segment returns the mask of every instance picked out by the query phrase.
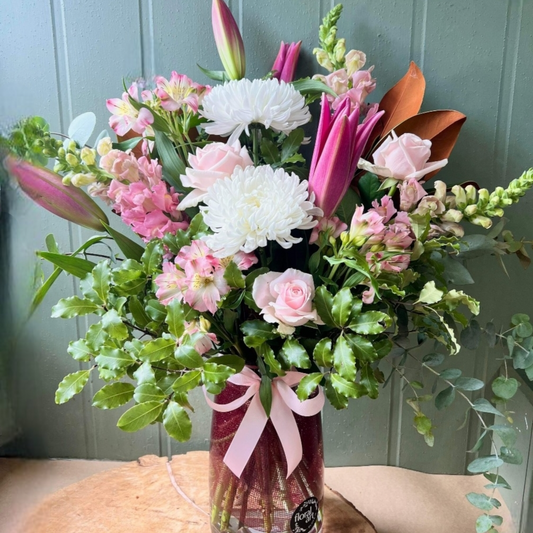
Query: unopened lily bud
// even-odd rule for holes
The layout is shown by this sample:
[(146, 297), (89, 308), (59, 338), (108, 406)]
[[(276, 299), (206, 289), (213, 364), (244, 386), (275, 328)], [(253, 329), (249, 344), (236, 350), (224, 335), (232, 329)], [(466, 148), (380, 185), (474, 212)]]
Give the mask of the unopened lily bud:
[(440, 216), (441, 220), (445, 221), (458, 223), (459, 222), (463, 219), (463, 213), (455, 209), (449, 209), (442, 215)]
[(342, 38), (337, 41), (337, 42), (335, 46), (334, 51), (335, 58), (337, 62), (341, 62), (343, 59), (346, 52), (345, 40), (346, 39)]
[(112, 142), (110, 137), (103, 137), (99, 142), (97, 146), (97, 152), (100, 156), (104, 156), (110, 152), (112, 148)]
[(36, 166), (8, 155), (4, 160), (4, 166), (9, 174), (16, 179), (22, 191), (30, 197), (34, 202), (56, 215), (79, 225), (101, 231), (105, 231), (102, 221), (108, 224), (107, 216), (100, 208), (83, 190), (73, 187), (69, 187), (65, 184), (71, 179), (70, 174), (62, 178), (57, 174), (45, 168)]
[(81, 151), (81, 158), (83, 162), (87, 165), (94, 165), (96, 161), (96, 151), (90, 148), (86, 147), (84, 147)]
[(446, 203), (446, 192), (447, 188), (445, 183), (439, 180), (438, 180), (436, 181), (435, 182), (435, 191), (434, 195), (437, 199), (443, 203)]
[(319, 64), (321, 66), (327, 70), (331, 72), (333, 72), (334, 68), (332, 63), (328, 55), (324, 50), (320, 49), (315, 49), (314, 52), (316, 56), (317, 61)]
[(95, 182), (97, 177), (92, 174), (88, 173), (86, 174), (82, 173), (78, 173), (73, 176), (71, 180), (72, 185), (76, 187), (80, 187), (88, 185)]
[(212, 24), (214, 36), (218, 52), (226, 73), (231, 80), (238, 80), (244, 77), (246, 68), (245, 53), (242, 37), (237, 24), (229, 8), (223, 0), (213, 0), (212, 5)]
[(476, 203), (477, 201), (477, 192), (476, 188), (472, 185), (467, 185), (465, 188), (466, 195), (468, 204)]
[(466, 192), (465, 191), (460, 185), (456, 185), (452, 187), (452, 193), (455, 195), (456, 199), (456, 204), (459, 209), (460, 209), (464, 208), (467, 204)]
[(65, 158), (68, 164), (72, 167), (74, 167), (78, 165), (79, 164), (79, 160), (78, 159), (74, 154), (70, 153), (69, 153)]
[(484, 228), (484, 229), (488, 229), (492, 226), (492, 222), (490, 218), (484, 216), (478, 215), (470, 219), (470, 222), (475, 225), (478, 225)]
[(366, 61), (366, 56), (363, 52), (356, 50), (352, 50), (346, 54), (345, 59), (346, 67), (348, 76), (352, 75), (359, 70), (365, 65)]

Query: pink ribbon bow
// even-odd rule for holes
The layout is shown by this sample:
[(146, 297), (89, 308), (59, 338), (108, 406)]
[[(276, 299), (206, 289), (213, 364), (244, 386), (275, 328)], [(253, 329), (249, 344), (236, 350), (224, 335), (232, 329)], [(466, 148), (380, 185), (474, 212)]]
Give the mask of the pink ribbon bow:
[[(300, 462), (303, 454), (301, 438), (292, 412), (308, 417), (318, 414), (324, 406), (325, 399), (321, 387), (316, 397), (301, 402), (291, 387), (299, 383), (307, 374), (290, 370), (284, 377), (276, 377), (272, 383), (272, 403), (270, 417), (280, 440), (287, 462), (287, 479)], [(246, 366), (239, 374), (234, 375), (228, 381), (236, 385), (247, 386), (247, 390), (243, 396), (227, 404), (218, 404), (206, 397), (208, 405), (214, 410), (220, 412), (230, 412), (242, 406), (251, 398), (253, 398), (224, 458), (224, 462), (236, 476), (240, 477), (254, 450), (268, 420), (266, 413), (260, 400), (259, 391), (261, 380), (259, 376)]]

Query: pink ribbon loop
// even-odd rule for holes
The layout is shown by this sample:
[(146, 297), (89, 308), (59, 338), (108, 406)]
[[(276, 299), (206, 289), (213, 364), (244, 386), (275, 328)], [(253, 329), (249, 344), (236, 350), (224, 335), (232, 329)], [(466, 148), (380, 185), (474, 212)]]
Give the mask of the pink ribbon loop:
[[(290, 370), (285, 376), (275, 378), (272, 382), (272, 403), (270, 417), (280, 440), (287, 462), (287, 479), (302, 460), (303, 451), (301, 439), (293, 413), (307, 417), (317, 415), (322, 409), (326, 400), (320, 386), (315, 397), (301, 402), (292, 388), (300, 382), (307, 374)], [(240, 373), (231, 377), (228, 381), (236, 385), (249, 387), (243, 396), (227, 404), (218, 404), (209, 399), (204, 388), (207, 403), (214, 410), (218, 412), (229, 412), (239, 408), (251, 399), (250, 404), (224, 458), (224, 462), (236, 476), (240, 477), (254, 450), (268, 421), (268, 418), (260, 400), (259, 391), (261, 380), (259, 376), (246, 366)]]

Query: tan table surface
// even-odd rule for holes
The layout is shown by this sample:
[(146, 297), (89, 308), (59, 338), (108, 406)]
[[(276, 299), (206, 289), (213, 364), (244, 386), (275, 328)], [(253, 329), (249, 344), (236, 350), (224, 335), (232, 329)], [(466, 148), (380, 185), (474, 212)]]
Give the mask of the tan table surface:
[[(483, 492), (483, 486), (486, 482), (482, 476), (464, 476), (430, 475), (393, 467), (372, 466), (362, 467), (326, 468), (326, 484), (352, 502), (374, 525), (378, 533), (469, 533), (475, 530), (475, 519), (481, 513), (467, 503), (464, 495), (469, 492)], [(0, 459), (0, 533), (33, 533), (21, 524), (42, 508), (43, 497), (56, 502), (69, 493), (63, 489), (92, 475), (128, 465), (128, 463), (76, 460), (34, 460)], [(505, 505), (497, 511), (506, 520), (500, 529), (500, 533), (516, 533), (512, 526), (509, 512)], [(179, 495), (170, 487), (166, 486), (160, 496), (162, 501), (179, 500)], [(106, 494), (97, 490), (93, 497), (105, 503)], [(61, 533), (82, 532), (74, 527)], [(75, 503), (69, 496), (66, 503)], [(157, 462), (166, 460), (154, 458)], [(76, 507), (66, 504), (66, 508)], [(345, 529), (338, 533), (347, 533)], [(86, 499), (92, 496), (85, 494)]]

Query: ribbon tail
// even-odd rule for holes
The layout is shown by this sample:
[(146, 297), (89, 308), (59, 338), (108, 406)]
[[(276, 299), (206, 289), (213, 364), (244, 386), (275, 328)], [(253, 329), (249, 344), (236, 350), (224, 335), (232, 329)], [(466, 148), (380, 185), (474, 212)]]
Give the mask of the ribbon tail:
[(268, 420), (267, 416), (262, 405), (258, 393), (253, 398), (239, 427), (228, 449), (224, 458), (224, 462), (239, 479), (254, 450)]
[(283, 400), (276, 386), (273, 386), (273, 393), (271, 415), (271, 419), (280, 440), (287, 462), (287, 478), (291, 475), (302, 459), (303, 452), (300, 434), (293, 414), (291, 410)]

